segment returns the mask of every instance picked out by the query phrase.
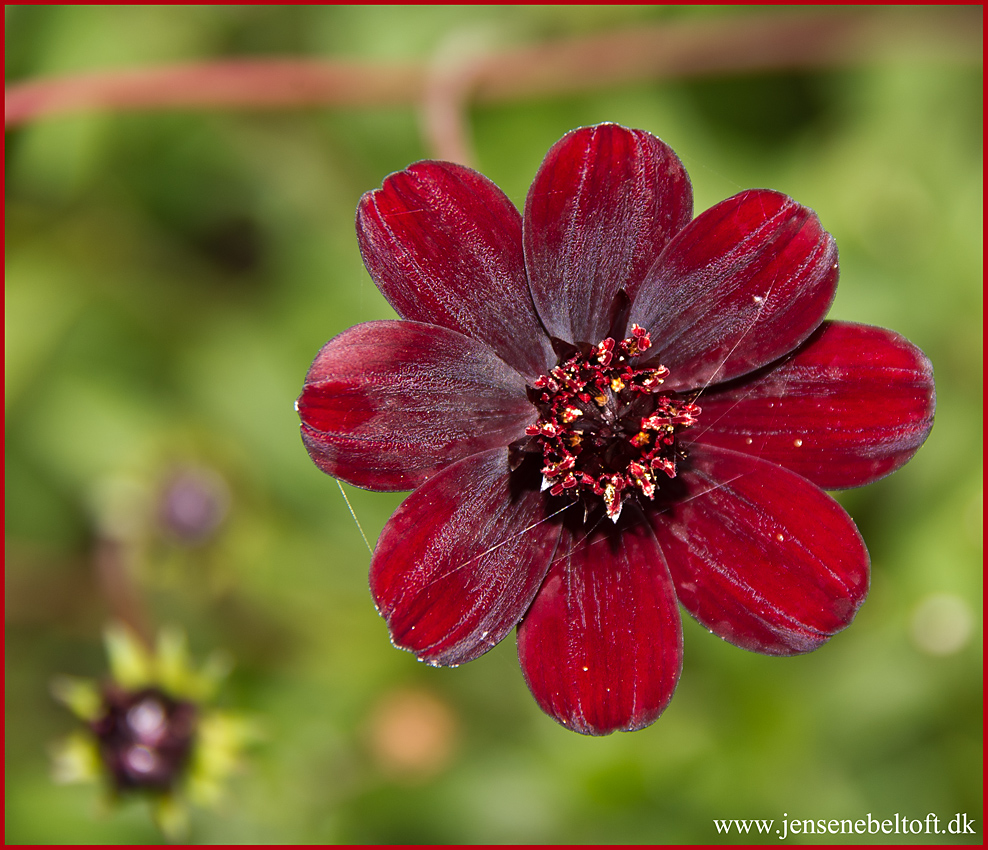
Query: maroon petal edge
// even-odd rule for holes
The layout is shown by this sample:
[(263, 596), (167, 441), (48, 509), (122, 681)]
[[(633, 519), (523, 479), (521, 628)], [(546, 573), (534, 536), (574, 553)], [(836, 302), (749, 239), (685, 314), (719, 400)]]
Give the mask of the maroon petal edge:
[(605, 735), (617, 730), (638, 730), (654, 722), (668, 704), (678, 683), (682, 665), (682, 626), (674, 588), (661, 548), (638, 510), (629, 507), (617, 527), (606, 521), (591, 532), (564, 530), (551, 569), (517, 632), (519, 658), (528, 685), (542, 709), (565, 727), (587, 735)]
[(774, 655), (790, 655), (811, 651), (849, 624), (868, 592), (870, 560), (858, 530), (843, 509), (822, 490), (786, 469), (745, 455), (718, 448), (694, 445), (689, 461), (682, 464), (678, 481), (685, 493), (666, 507), (656, 505), (648, 514), (657, 538), (665, 553), (682, 605), (703, 625), (726, 641), (742, 648)]
[(924, 442), (934, 425), (935, 393), (932, 364), (922, 351), (898, 334), (882, 328), (839, 322), (827, 322), (792, 356), (760, 373), (747, 376), (735, 385), (704, 394), (700, 427), (683, 435), (694, 442), (736, 450), (782, 465), (825, 489), (856, 487), (875, 481), (904, 465)]
[(527, 196), (524, 218), (525, 256), (533, 298), (539, 314), (550, 334), (568, 341), (596, 343), (609, 334), (611, 303), (620, 288), (633, 297), (652, 264), (673, 235), (688, 223), (692, 215), (692, 187), (682, 162), (667, 145), (649, 133), (612, 124), (602, 124), (570, 131), (548, 151)]
[(486, 343), (509, 364), (530, 378), (545, 373), (556, 360), (535, 312), (525, 275), (520, 214), (504, 193), (486, 177), (466, 167), (446, 162), (422, 161), (387, 177), (381, 189), (364, 194), (358, 206), (356, 222), (359, 246), (368, 272), (389, 302), (404, 319), (441, 325)]
[(477, 454), (446, 468), (413, 493), (401, 505), (382, 531), (371, 563), (370, 582), (374, 600), (389, 629), (394, 644), (430, 664), (452, 666), (470, 661), (491, 649), (514, 627), (530, 604), (545, 575), (559, 536), (559, 526), (545, 518), (545, 499), (539, 491), (512, 488), (506, 448)]
[(399, 490), (415, 488), (448, 464), (481, 451), (505, 445), (522, 435), (535, 414), (526, 396), (524, 379), (481, 343), (441, 327), (405, 321), (377, 321), (351, 327), (326, 344), (313, 362), (296, 406), (302, 421), (302, 438), (314, 462), (327, 473), (361, 487), (378, 490)]
[(648, 275), (632, 307), (629, 320), (648, 329), (656, 347), (648, 360), (657, 360), (672, 371), (665, 384), (671, 390), (687, 390), (729, 380), (767, 364), (792, 351), (820, 325), (834, 298), (838, 277), (837, 243), (822, 227), (816, 214), (783, 194), (768, 190), (749, 190), (721, 202), (697, 217), (673, 239)]

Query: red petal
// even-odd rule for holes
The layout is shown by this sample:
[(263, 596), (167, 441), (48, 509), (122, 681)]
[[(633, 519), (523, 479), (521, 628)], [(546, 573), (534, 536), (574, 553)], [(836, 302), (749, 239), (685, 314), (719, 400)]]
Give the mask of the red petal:
[(900, 335), (884, 329), (860, 325), (828, 322), (791, 358), (732, 387), (703, 395), (700, 401), (702, 412), (699, 428), (683, 433), (686, 439), (745, 452), (786, 467), (827, 490), (865, 485), (899, 468), (910, 459), (929, 434), (933, 424), (935, 400), (932, 366), (924, 354)]
[(749, 456), (706, 446), (694, 446), (689, 460), (681, 464), (679, 478), (686, 494), (668, 507), (649, 512), (653, 528), (667, 558), (681, 603), (699, 622), (724, 639), (740, 647), (769, 654), (787, 655), (811, 651), (850, 623), (868, 591), (869, 557), (857, 528), (841, 507), (821, 490), (788, 470)]
[(524, 220), (525, 255), (534, 302), (549, 334), (573, 342), (598, 342), (609, 334), (611, 301), (620, 288), (633, 297), (652, 264), (673, 235), (688, 223), (692, 215), (692, 188), (682, 163), (669, 147), (650, 134), (610, 123), (571, 131), (550, 149), (538, 172), (527, 197)]
[(559, 535), (559, 525), (545, 519), (545, 498), (539, 491), (511, 487), (506, 448), (472, 456), (443, 470), (407, 498), (384, 527), (371, 562), (370, 584), (377, 607), (388, 624), (393, 643), (433, 665), (455, 665), (472, 660), (496, 645), (524, 614), (543, 579)]
[(553, 564), (533, 604), (518, 629), (519, 658), (530, 689), (544, 711), (566, 727), (585, 734), (602, 735), (618, 730), (636, 730), (652, 724), (670, 701), (682, 668), (681, 620), (672, 581), (663, 554), (641, 513), (629, 506), (617, 527), (606, 521), (589, 533), (564, 530)]
[(781, 193), (767, 190), (749, 190), (722, 202), (700, 215), (669, 244), (639, 292), (628, 319), (648, 329), (657, 348), (649, 360), (657, 360), (672, 371), (665, 385), (670, 389), (691, 389), (741, 376), (792, 351), (818, 327), (834, 298), (838, 277), (837, 250), (834, 240), (822, 227), (816, 214)]
[(526, 395), (524, 379), (479, 342), (438, 326), (399, 321), (383, 321), (361, 324), (346, 330), (324, 346), (309, 370), (297, 407), (302, 420), (302, 438), (314, 462), (329, 474), (365, 488), (384, 490), (413, 489), (448, 464), (483, 450), (506, 445), (524, 433), (524, 427), (535, 419), (535, 412)]
[(473, 170), (451, 163), (425, 161), (389, 176), (381, 189), (363, 195), (357, 210), (357, 235), (365, 266), (381, 291), (402, 318), (441, 325), (487, 343), (504, 360), (530, 378), (546, 373), (556, 360), (534, 310), (525, 275), (520, 215), (507, 197), (491, 181)]

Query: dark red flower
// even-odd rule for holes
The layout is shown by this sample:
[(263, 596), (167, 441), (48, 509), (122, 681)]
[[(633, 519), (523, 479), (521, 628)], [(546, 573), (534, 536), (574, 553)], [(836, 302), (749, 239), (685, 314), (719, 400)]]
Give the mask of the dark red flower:
[(316, 356), (297, 404), (305, 446), (322, 471), (375, 491), (413, 489), (380, 535), (371, 565), (370, 588), (395, 644), (433, 665), (458, 665), (493, 648), (516, 624), (520, 665), (540, 707), (566, 727), (591, 735), (642, 728), (655, 720), (671, 699), (683, 665), (679, 603), (708, 629), (737, 646), (779, 656), (811, 651), (850, 623), (868, 591), (869, 559), (856, 525), (823, 490), (859, 486), (888, 474), (912, 457), (933, 426), (934, 392), (931, 364), (917, 348), (889, 330), (824, 320), (838, 281), (837, 246), (812, 211), (771, 190), (746, 190), (692, 219), (692, 189), (683, 165), (669, 147), (646, 132), (605, 124), (570, 132), (549, 151), (528, 194), (523, 216), (487, 178), (458, 164), (428, 161), (414, 164), (362, 198), (357, 211), (357, 236), (368, 272), (402, 320), (362, 323), (331, 340)]

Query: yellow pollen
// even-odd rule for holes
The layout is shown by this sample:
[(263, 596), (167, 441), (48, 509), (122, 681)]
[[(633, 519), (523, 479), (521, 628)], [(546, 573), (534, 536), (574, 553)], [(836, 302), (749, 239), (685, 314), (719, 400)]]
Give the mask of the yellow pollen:
[(633, 501), (654, 499), (659, 488), (677, 475), (677, 462), (687, 457), (686, 449), (677, 447), (676, 434), (694, 424), (700, 407), (675, 392), (659, 396), (659, 389), (670, 372), (666, 367), (638, 368), (630, 360), (651, 347), (647, 332), (635, 325), (629, 338), (617, 341), (609, 337), (590, 350), (585, 347), (536, 380), (527, 394), (539, 413), (539, 421), (526, 428), (526, 435), (537, 439), (525, 442), (523, 452), (542, 451), (542, 489), (554, 496), (577, 497), (585, 502), (585, 519), (590, 518), (591, 496), (599, 498), (610, 520), (618, 523), (626, 496)]
[(570, 423), (583, 415), (581, 410), (572, 406), (564, 408), (561, 417), (564, 423)]

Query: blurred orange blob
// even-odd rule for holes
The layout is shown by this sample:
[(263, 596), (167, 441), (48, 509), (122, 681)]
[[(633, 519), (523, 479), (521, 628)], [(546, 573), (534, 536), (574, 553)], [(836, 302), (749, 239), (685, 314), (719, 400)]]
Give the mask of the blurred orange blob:
[(414, 782), (431, 778), (444, 770), (451, 762), (456, 748), (458, 733), (457, 719), (449, 706), (435, 695), (427, 691), (415, 689), (400, 689), (387, 694), (373, 710), (368, 727), (369, 745), (374, 758), (382, 772), (392, 779)]

